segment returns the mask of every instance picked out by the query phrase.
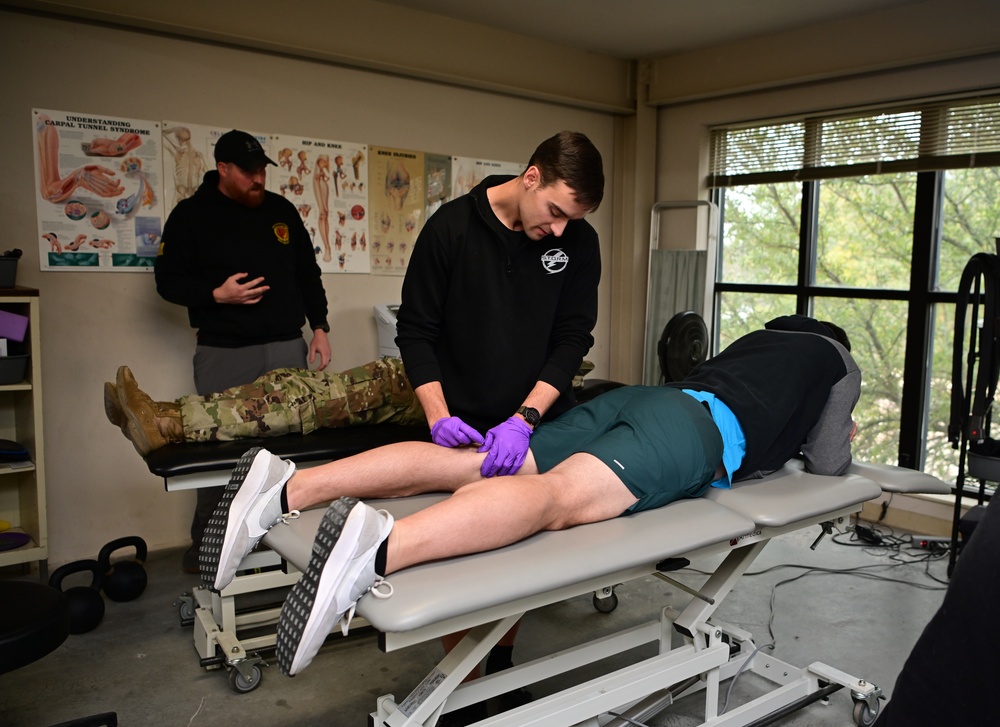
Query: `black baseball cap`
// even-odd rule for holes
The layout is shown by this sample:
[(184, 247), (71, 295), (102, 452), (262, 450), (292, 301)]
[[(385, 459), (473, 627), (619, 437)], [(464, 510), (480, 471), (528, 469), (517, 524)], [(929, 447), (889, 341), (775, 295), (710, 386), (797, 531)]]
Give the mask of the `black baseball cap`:
[(233, 163), (248, 172), (254, 172), (268, 164), (277, 166), (275, 162), (266, 155), (261, 145), (256, 138), (246, 132), (233, 129), (220, 136), (215, 146), (214, 153), (216, 162)]

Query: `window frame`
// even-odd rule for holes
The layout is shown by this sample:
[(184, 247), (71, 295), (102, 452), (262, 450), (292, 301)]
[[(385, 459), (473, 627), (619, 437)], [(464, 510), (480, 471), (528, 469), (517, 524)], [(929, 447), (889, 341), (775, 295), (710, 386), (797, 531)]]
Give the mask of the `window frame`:
[(909, 286), (906, 290), (892, 289), (863, 289), (847, 287), (817, 286), (815, 282), (817, 255), (819, 197), (822, 182), (818, 180), (803, 180), (797, 281), (792, 285), (726, 282), (722, 280), (725, 237), (725, 186), (713, 187), (710, 195), (719, 208), (717, 235), (718, 247), (713, 274), (713, 350), (718, 350), (721, 333), (720, 296), (728, 292), (794, 296), (796, 314), (811, 315), (814, 301), (822, 297), (902, 301), (907, 307), (906, 339), (899, 423), (899, 446), (897, 465), (920, 469), (924, 462), (930, 402), (930, 379), (935, 307), (941, 304), (957, 304), (958, 292), (939, 291), (936, 287), (943, 193), (943, 171), (917, 171)]

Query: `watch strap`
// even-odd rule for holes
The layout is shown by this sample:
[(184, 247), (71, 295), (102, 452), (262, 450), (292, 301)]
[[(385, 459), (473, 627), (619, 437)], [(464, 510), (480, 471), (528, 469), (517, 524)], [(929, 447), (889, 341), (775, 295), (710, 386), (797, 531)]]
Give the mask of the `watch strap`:
[(540, 422), (540, 415), (537, 409), (525, 406), (521, 406), (516, 413), (522, 416), (529, 425), (533, 428)]

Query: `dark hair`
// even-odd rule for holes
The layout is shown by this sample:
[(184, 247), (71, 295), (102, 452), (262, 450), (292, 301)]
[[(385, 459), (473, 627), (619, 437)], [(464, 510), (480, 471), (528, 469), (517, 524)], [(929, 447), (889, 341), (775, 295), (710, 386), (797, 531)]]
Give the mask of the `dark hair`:
[(844, 329), (833, 323), (826, 321), (820, 321), (820, 323), (828, 329), (831, 335), (829, 337), (840, 343), (849, 353), (851, 350), (851, 345), (848, 335)]
[(537, 167), (541, 175), (541, 186), (546, 186), (562, 180), (573, 191), (575, 200), (592, 211), (596, 210), (603, 198), (604, 188), (604, 176), (601, 154), (587, 137), (580, 132), (562, 131), (541, 143), (530, 158), (528, 165)]

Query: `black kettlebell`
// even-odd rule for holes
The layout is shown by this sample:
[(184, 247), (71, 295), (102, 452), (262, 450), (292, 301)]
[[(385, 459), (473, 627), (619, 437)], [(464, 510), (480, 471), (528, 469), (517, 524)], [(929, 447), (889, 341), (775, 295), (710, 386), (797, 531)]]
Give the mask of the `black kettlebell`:
[[(105, 604), (100, 592), (104, 572), (97, 560), (89, 559), (68, 563), (55, 570), (50, 576), (49, 585), (67, 595), (71, 634), (81, 634), (91, 631), (101, 622), (105, 612)], [(62, 584), (64, 579), (68, 576), (80, 572), (91, 572), (93, 576), (90, 586), (74, 586), (63, 591)]]
[[(147, 584), (147, 576), (143, 564), (147, 556), (147, 547), (145, 541), (137, 536), (127, 536), (109, 542), (101, 549), (98, 558), (104, 573), (103, 584), (104, 593), (112, 600), (122, 602), (133, 600), (142, 594)], [(135, 557), (111, 562), (111, 556), (114, 551), (127, 547), (135, 547)]]

